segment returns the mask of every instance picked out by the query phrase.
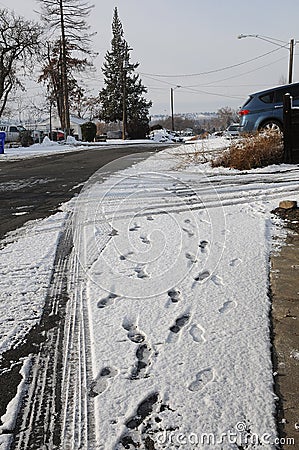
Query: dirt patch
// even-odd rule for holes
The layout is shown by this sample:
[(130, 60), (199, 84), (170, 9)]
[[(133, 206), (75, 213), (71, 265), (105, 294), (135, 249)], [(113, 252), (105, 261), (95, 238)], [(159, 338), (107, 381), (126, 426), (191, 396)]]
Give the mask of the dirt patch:
[(282, 445), (281, 448), (299, 448), (299, 430), (297, 429), (299, 420), (299, 326), (299, 215), (299, 208), (288, 210), (277, 208), (274, 212), (285, 220), (285, 226), (289, 230), (285, 244), (279, 253), (271, 256), (271, 271), (270, 275), (273, 307), (272, 312), (274, 355), (274, 363), (276, 392), (279, 397), (278, 422), (280, 437), (287, 439), (294, 439), (296, 443)]
[(299, 208), (291, 208), (289, 209), (277, 208), (271, 212), (275, 214), (285, 221), (285, 224), (286, 228), (293, 230), (297, 233), (299, 234)]

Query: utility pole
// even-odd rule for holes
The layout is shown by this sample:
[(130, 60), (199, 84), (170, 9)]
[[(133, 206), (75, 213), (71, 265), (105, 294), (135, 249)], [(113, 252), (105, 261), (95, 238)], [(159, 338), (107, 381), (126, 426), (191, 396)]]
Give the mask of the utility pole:
[(53, 137), (52, 128), (52, 100), (50, 99), (49, 116), (49, 137), (51, 141)]
[(122, 79), (123, 87), (123, 103), (122, 120), (123, 124), (122, 129), (122, 139), (125, 140), (127, 136), (127, 115), (128, 117), (127, 110), (127, 73), (130, 69), (130, 62), (129, 64), (130, 57), (130, 53), (129, 53), (132, 49), (133, 48), (129, 48), (127, 42), (126, 43), (125, 41), (123, 50), (122, 67), (122, 75), (123, 81)]
[(172, 131), (174, 131), (174, 112), (173, 91), (175, 89), (171, 88), (171, 111), (172, 127)]
[(127, 62), (123, 61), (123, 98), (122, 125), (122, 139), (124, 140), (126, 139), (127, 129), (127, 111), (126, 100), (127, 102), (126, 95), (126, 63)]
[(173, 88), (172, 87), (170, 92), (171, 102), (171, 113), (172, 127), (172, 131), (175, 131), (174, 114), (174, 96), (173, 94), (174, 90), (181, 87), (182, 86), (178, 85)]
[(61, 46), (62, 62), (61, 66), (62, 76), (62, 80), (63, 102), (63, 107), (64, 111), (63, 111), (65, 123), (64, 125), (65, 129), (65, 133), (66, 137), (70, 134), (70, 123), (69, 102), (68, 81), (67, 70), (67, 66), (66, 57), (67, 59), (66, 50), (66, 41), (65, 30), (64, 17), (63, 0), (59, 0), (60, 14), (61, 38)]
[(293, 73), (293, 68), (294, 54), (294, 50), (295, 40), (293, 39), (290, 40), (290, 45), (289, 49), (290, 53), (289, 58), (289, 77), (288, 82), (289, 84), (292, 83)]

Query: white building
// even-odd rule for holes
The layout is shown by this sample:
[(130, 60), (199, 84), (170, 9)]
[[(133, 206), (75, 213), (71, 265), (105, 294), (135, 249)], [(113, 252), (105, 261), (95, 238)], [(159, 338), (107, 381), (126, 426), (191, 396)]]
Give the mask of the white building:
[[(81, 125), (89, 121), (90, 120), (86, 119), (79, 118), (75, 116), (70, 116), (70, 127), (72, 131), (72, 133), (78, 140), (82, 140), (82, 134)], [(38, 130), (42, 131), (47, 134), (50, 132), (50, 120), (49, 118), (41, 122), (35, 124), (34, 127), (37, 131)], [(52, 131), (60, 131), (61, 130), (60, 121), (58, 117), (53, 115), (52, 120)]]

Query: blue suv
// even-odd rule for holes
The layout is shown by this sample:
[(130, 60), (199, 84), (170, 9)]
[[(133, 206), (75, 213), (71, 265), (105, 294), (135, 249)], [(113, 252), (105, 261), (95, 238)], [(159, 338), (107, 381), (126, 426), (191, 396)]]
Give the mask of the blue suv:
[(239, 111), (240, 117), (241, 115), (239, 132), (251, 132), (265, 130), (282, 131), (283, 127), (283, 97), (286, 93), (290, 93), (293, 99), (293, 106), (299, 106), (299, 83), (292, 83), (294, 84), (285, 85), (251, 94)]

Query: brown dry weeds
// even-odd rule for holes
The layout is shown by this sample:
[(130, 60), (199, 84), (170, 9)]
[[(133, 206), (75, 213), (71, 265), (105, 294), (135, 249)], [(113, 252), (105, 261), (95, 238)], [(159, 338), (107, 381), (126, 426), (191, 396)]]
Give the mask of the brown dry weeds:
[(231, 144), (227, 151), (212, 161), (212, 167), (218, 167), (220, 166), (232, 168), (240, 170), (248, 170), (256, 168), (263, 167), (274, 164), (280, 164), (283, 160), (283, 141), (280, 133), (270, 132), (272, 133), (258, 133), (245, 136), (241, 139)]

